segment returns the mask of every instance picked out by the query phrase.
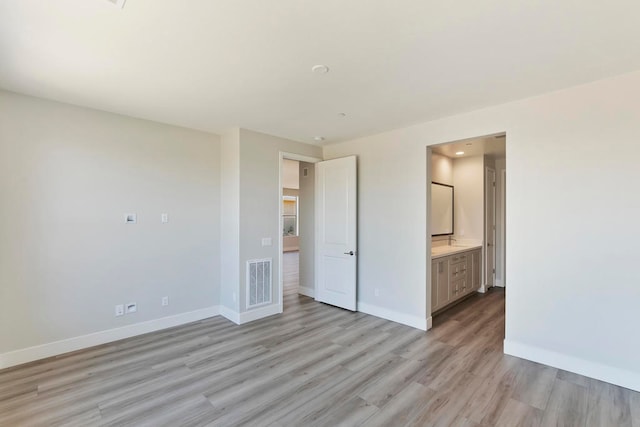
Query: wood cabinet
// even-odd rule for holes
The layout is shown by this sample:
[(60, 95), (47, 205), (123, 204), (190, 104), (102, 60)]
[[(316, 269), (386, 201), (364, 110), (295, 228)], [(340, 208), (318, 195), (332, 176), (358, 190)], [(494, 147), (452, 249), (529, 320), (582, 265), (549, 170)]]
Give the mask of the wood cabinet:
[(449, 262), (445, 259), (442, 258), (432, 261), (431, 279), (432, 289), (432, 307), (435, 303), (439, 307), (447, 305), (450, 301), (451, 297), (449, 283)]
[(431, 282), (431, 298), (432, 312), (439, 310), (460, 299), (476, 291), (480, 288), (481, 273), (481, 248), (470, 249), (470, 250), (440, 257), (432, 259)]

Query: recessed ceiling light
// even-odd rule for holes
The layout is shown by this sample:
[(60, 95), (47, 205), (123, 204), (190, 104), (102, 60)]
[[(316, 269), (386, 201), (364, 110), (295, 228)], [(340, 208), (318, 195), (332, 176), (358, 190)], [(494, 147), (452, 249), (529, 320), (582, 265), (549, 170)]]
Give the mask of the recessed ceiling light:
[(314, 141), (319, 142), (326, 140), (325, 139), (324, 137), (320, 136), (316, 136), (312, 139), (314, 139)]
[(464, 151), (458, 151), (454, 154), (459, 155), (464, 155)]
[(312, 72), (313, 72), (317, 74), (325, 74), (329, 72), (329, 67), (325, 65), (314, 65), (312, 68)]

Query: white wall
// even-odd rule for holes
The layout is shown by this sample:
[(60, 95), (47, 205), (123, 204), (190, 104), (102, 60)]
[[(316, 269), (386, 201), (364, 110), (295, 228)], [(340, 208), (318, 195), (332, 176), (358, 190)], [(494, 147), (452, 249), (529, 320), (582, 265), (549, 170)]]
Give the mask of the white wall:
[(442, 184), (453, 185), (453, 160), (446, 156), (436, 153), (432, 153), (431, 159), (432, 168), (431, 172), (432, 176), (431, 180)]
[(473, 156), (453, 159), (454, 210), (454, 233), (459, 242), (465, 241), (474, 244), (481, 244), (484, 239), (484, 165), (483, 156)]
[[(640, 200), (636, 187), (640, 174), (637, 164), (640, 146), (640, 71), (630, 74), (533, 98), (325, 147), (325, 157), (331, 158), (355, 154), (359, 156), (359, 302), (373, 303), (383, 309), (405, 312), (414, 316), (425, 316), (429, 302), (425, 284), (430, 274), (425, 234), (426, 184), (425, 146), (507, 131), (509, 172), (507, 186), (507, 271), (508, 279), (505, 352), (640, 390), (640, 367), (637, 362), (640, 340), (635, 339), (640, 318), (637, 302), (640, 298), (640, 271), (635, 269), (640, 233)], [(561, 236), (561, 244), (549, 244), (549, 236)], [(611, 233), (613, 223), (624, 232)], [(374, 288), (380, 288), (380, 297), (374, 297)]]
[[(32, 347), (216, 306), (219, 302), (220, 238), (220, 144), (217, 136), (185, 129), (67, 105), (0, 91), (0, 366), (27, 360), (36, 353), (20, 353)], [(138, 313), (114, 317), (114, 305), (137, 301)], [(125, 224), (123, 214), (136, 212), (138, 224)], [(161, 308), (162, 296), (170, 296), (170, 306)], [(169, 213), (169, 222), (162, 225), (159, 214)], [(49, 351), (39, 347), (39, 358)]]
[(220, 247), (221, 258), (220, 287), (220, 304), (233, 312), (239, 312), (238, 285), (241, 273), (238, 269), (240, 257), (239, 251), (240, 237), (240, 133), (239, 128), (229, 130), (221, 135), (221, 160), (220, 175), (221, 185), (220, 192), (221, 196)]
[[(358, 156), (358, 280), (357, 297), (359, 310), (426, 329), (427, 320), (426, 305), (427, 298), (426, 285), (427, 269), (431, 265), (426, 266), (426, 185), (427, 181), (426, 166), (426, 141), (398, 136), (404, 131), (391, 132), (324, 147), (324, 158), (329, 159), (353, 155)], [(374, 295), (377, 288), (380, 295)]]
[(294, 189), (299, 189), (299, 162), (294, 160), (284, 159), (282, 165), (282, 182), (283, 188)]
[[(280, 297), (277, 287), (279, 274), (278, 255), (278, 240), (282, 232), (279, 224), (281, 200), (279, 198), (280, 171), (279, 166), (281, 151), (305, 156), (321, 158), (322, 149), (317, 146), (297, 142), (244, 129), (240, 129), (240, 250), (239, 268), (241, 272), (239, 282), (240, 312), (246, 311), (245, 292), (246, 278), (244, 273), (247, 260), (258, 258), (273, 258), (273, 307), (278, 304)], [(260, 240), (264, 237), (272, 237), (273, 246), (263, 247)]]

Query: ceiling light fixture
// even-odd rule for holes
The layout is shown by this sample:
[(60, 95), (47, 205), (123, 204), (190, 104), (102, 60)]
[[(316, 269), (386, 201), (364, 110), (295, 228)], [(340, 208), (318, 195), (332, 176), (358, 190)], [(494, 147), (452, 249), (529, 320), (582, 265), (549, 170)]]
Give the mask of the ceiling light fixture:
[(325, 74), (329, 72), (329, 67), (325, 65), (320, 65), (314, 65), (312, 68), (312, 72), (318, 74)]
[(459, 156), (462, 155), (466, 154), (463, 152), (465, 151), (457, 151), (455, 154)]
[(321, 142), (325, 140), (325, 138), (321, 136), (316, 136), (312, 139), (317, 142)]

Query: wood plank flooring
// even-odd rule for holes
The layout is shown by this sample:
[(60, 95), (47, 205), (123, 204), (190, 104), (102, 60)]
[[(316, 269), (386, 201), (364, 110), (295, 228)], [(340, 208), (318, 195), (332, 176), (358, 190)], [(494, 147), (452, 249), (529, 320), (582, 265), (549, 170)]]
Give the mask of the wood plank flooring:
[(296, 294), (296, 253), (285, 255), (285, 314), (239, 327), (219, 317), (54, 358), (0, 372), (0, 426), (8, 426), (326, 426), (621, 426), (640, 427), (640, 394), (619, 387), (502, 354), (504, 327), (504, 292), (495, 291), (473, 297), (434, 319), (434, 328), (427, 333), (360, 313), (353, 313), (319, 303)]

